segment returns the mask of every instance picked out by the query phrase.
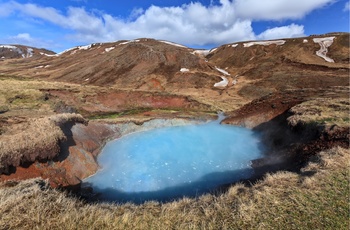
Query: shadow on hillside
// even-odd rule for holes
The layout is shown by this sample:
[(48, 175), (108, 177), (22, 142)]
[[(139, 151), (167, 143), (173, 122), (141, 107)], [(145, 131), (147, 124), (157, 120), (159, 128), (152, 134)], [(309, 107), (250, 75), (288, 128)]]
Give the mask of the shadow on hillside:
[(73, 122), (68, 122), (63, 125), (60, 125), (60, 127), (65, 136), (66, 136), (66, 140), (59, 143), (60, 149), (60, 153), (52, 160), (56, 162), (58, 161), (61, 162), (65, 160), (69, 155), (70, 154), (69, 149), (70, 146), (75, 146), (76, 144), (73, 138), (72, 127), (77, 123)]

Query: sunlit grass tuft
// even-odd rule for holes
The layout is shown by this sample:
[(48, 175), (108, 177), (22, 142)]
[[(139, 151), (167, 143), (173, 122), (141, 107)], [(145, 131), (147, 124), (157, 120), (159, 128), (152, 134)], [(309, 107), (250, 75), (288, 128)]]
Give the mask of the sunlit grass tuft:
[(326, 98), (324, 99), (316, 99), (307, 101), (300, 104), (294, 107), (290, 111), (295, 114), (288, 118), (289, 123), (295, 126), (298, 122), (305, 124), (312, 124), (317, 125), (317, 124), (329, 126), (333, 125), (342, 126), (349, 126), (350, 116), (349, 117), (350, 107), (350, 103), (348, 99), (334, 99)]

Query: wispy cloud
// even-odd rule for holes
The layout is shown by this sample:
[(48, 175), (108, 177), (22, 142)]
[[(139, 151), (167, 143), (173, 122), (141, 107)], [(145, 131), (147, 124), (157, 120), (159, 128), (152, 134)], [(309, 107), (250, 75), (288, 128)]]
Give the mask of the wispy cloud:
[(346, 11), (350, 11), (350, 2), (346, 2), (346, 3), (343, 10)]
[(267, 20), (280, 20), (301, 18), (313, 10), (324, 6), (333, 2), (335, 0), (267, 0), (263, 1), (259, 0), (220, 0), (220, 4), (205, 6), (198, 2), (194, 2), (180, 6), (168, 7), (152, 6), (145, 10), (136, 8), (127, 19), (121, 19), (109, 14), (77, 7), (68, 7), (65, 13), (51, 7), (45, 7), (30, 3), (22, 4), (15, 1), (0, 3), (0, 17), (9, 17), (9, 15), (23, 14), (30, 17), (48, 22), (67, 30), (65, 36), (83, 43), (110, 41), (147, 37), (169, 40), (188, 45), (196, 45), (219, 44), (243, 40), (262, 39), (268, 39), (303, 35), (304, 31), (303, 26), (293, 24), (286, 26), (269, 29), (258, 35), (253, 32), (252, 21)]
[(51, 41), (43, 40), (39, 38), (33, 37), (28, 33), (20, 33), (18, 34), (13, 36), (9, 36), (5, 38), (4, 38), (0, 41), (5, 44), (18, 44), (36, 47), (41, 48), (46, 48), (50, 47), (52, 48), (56, 47), (56, 46), (53, 41)]

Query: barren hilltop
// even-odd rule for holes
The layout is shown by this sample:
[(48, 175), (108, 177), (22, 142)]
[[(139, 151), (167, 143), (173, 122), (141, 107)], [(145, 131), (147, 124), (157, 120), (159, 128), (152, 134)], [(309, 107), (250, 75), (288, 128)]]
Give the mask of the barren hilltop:
[[(350, 226), (348, 221), (349, 175), (349, 108), (349, 70), (349, 33), (332, 33), (307, 37), (264, 41), (250, 41), (228, 44), (209, 50), (196, 50), (175, 43), (145, 38), (109, 43), (98, 43), (72, 48), (57, 54), (52, 51), (19, 45), (0, 45), (0, 229), (37, 227), (44, 228), (70, 228), (78, 221), (80, 228), (162, 228), (185, 227), (191, 222), (193, 228), (283, 228), (293, 220), (301, 228), (319, 228), (346, 229)], [(79, 187), (81, 180), (95, 173), (98, 169), (96, 158), (107, 141), (135, 131), (188, 122), (214, 119), (220, 110), (227, 116), (223, 123), (248, 127), (262, 132), (264, 142), (270, 148), (265, 158), (252, 162), (257, 176), (239, 184), (226, 185), (217, 192), (197, 198), (187, 198), (164, 204), (151, 202), (141, 205), (85, 204), (93, 197)], [(16, 216), (22, 220), (9, 221)], [(68, 195), (67, 191), (73, 191), (74, 196)], [(43, 214), (34, 214), (40, 209)]]

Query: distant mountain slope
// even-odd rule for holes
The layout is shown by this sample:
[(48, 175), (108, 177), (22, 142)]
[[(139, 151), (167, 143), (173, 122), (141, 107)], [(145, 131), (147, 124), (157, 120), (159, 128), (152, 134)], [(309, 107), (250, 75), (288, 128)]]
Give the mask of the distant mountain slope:
[[(59, 54), (49, 55), (43, 55), (40, 59), (33, 62), (21, 61), (16, 61), (17, 65), (15, 72), (22, 75), (36, 76), (77, 83), (91, 84), (104, 86), (107, 85), (122, 85), (123, 87), (140, 88), (147, 88), (152, 87), (158, 90), (164, 88), (167, 83), (176, 83), (175, 75), (186, 75), (186, 71), (193, 74), (187, 76), (186, 81), (194, 87), (200, 87), (212, 85), (217, 81), (220, 81), (219, 73), (199, 54), (192, 53), (194, 50), (174, 43), (149, 39), (139, 39), (130, 41), (121, 41), (113, 43), (99, 43), (86, 46), (74, 47)], [(204, 74), (210, 81), (201, 81), (202, 76), (198, 76), (198, 73)], [(215, 73), (212, 77), (206, 73)]]
[(285, 61), (297, 62), (299, 63), (321, 65), (327, 65), (328, 61), (321, 57), (317, 53), (321, 48), (319, 42), (328, 42), (327, 52), (323, 56), (328, 56), (334, 61), (331, 61), (332, 65), (338, 67), (349, 62), (349, 34), (332, 35), (327, 35), (310, 37), (264, 41), (258, 41), (242, 42), (224, 45), (211, 52), (207, 57), (211, 62), (221, 66), (228, 66), (231, 68), (243, 68), (249, 66), (258, 65), (264, 62), (275, 62), (279, 63)]
[(345, 33), (329, 34), (302, 38), (284, 39), (272, 41), (259, 41), (243, 42), (225, 45), (220, 47), (206, 57), (211, 64), (223, 67), (227, 71), (232, 75), (236, 76), (237, 80), (248, 82), (245, 86), (240, 89), (239, 94), (245, 97), (256, 98), (278, 90), (287, 89), (310, 88), (316, 88), (328, 86), (348, 85), (349, 67), (349, 34)]
[(0, 59), (7, 59), (20, 58), (24, 58), (39, 57), (45, 55), (51, 55), (55, 54), (54, 52), (44, 49), (40, 49), (32, 47), (20, 45), (4, 45), (0, 44)]
[(30, 48), (24, 47), (18, 53), (18, 59), (3, 59), (3, 63), (0, 67), (0, 73), (27, 77), (92, 85), (113, 87), (121, 89), (155, 92), (164, 92), (178, 95), (189, 96), (202, 103), (209, 104), (223, 110), (232, 109), (257, 98), (279, 91), (288, 89), (319, 88), (338, 86), (349, 86), (349, 33), (335, 33), (301, 38), (284, 39), (268, 41), (252, 41), (229, 44), (210, 50), (195, 50), (175, 43), (144, 38), (135, 40), (106, 43), (97, 43), (85, 46), (74, 47), (58, 54), (42, 52), (33, 48), (33, 55), (37, 58), (21, 58), (30, 56)]

